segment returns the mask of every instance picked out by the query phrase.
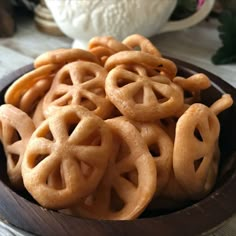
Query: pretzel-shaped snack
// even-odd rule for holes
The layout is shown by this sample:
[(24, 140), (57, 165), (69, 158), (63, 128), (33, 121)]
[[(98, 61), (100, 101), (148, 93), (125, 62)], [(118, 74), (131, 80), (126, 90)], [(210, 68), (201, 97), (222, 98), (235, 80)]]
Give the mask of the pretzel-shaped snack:
[(189, 195), (190, 198), (194, 200), (201, 198), (207, 194), (212, 188), (215, 182), (218, 170), (219, 154), (218, 145), (218, 141), (220, 129), (220, 124), (215, 114), (206, 106), (199, 103), (195, 103), (189, 107), (189, 108), (178, 120), (176, 126), (176, 133), (174, 145), (173, 162), (174, 173), (178, 182)]
[(151, 155), (153, 156), (156, 165), (157, 173), (157, 180), (158, 184), (157, 188), (156, 195), (159, 195), (162, 191), (163, 188), (167, 185), (172, 167), (173, 147), (173, 142), (166, 132), (161, 128), (161, 126), (156, 123), (150, 123), (132, 122), (139, 131), (147, 146)]
[(142, 65), (145, 67), (154, 69), (160, 72), (162, 72), (171, 79), (172, 79), (176, 76), (177, 70), (175, 63), (170, 60), (160, 57), (155, 56), (148, 53), (143, 52), (139, 51), (121, 51), (109, 57), (106, 62), (104, 66), (108, 71), (112, 70), (114, 68), (119, 65), (126, 64), (130, 65), (131, 64), (137, 64)]
[(181, 88), (170, 81), (167, 77), (160, 75), (153, 76), (149, 77), (145, 68), (139, 65), (133, 65), (133, 69), (125, 69), (120, 66), (115, 68), (109, 72), (105, 83), (105, 87), (106, 93), (110, 100), (120, 111), (124, 115), (131, 119), (139, 121), (150, 121), (158, 119), (167, 117), (175, 114), (178, 110), (182, 108), (183, 104), (183, 93)]
[(50, 64), (54, 64), (60, 67), (68, 63), (80, 60), (81, 61), (86, 61), (93, 62), (98, 64), (100, 63), (98, 59), (91, 53), (85, 50), (76, 48), (64, 49), (66, 48), (62, 48), (60, 49), (52, 50), (44, 53), (37, 57), (34, 62), (34, 68), (38, 68), (42, 66)]
[(5, 94), (5, 103), (11, 104), (19, 108), (25, 112), (29, 115), (32, 114), (36, 105), (42, 97), (46, 94), (50, 87), (53, 78), (58, 69), (58, 66), (50, 64), (52, 65), (46, 65), (34, 70), (27, 73), (14, 82), (8, 89)]
[(154, 55), (160, 57), (162, 56), (158, 49), (149, 41), (151, 40), (149, 40), (143, 36), (138, 34), (134, 34), (125, 38), (122, 42), (125, 45), (130, 48), (134, 50), (137, 47), (139, 47), (141, 51)]
[(1, 131), (0, 138), (2, 141), (5, 153), (7, 160), (7, 171), (9, 179), (13, 187), (20, 189), (24, 188), (22, 179), (21, 168), (23, 157), (28, 141), (35, 129), (35, 127), (32, 121), (28, 116), (28, 115), (19, 109), (15, 107), (10, 104), (5, 104), (0, 106), (0, 129)]
[(78, 105), (82, 105), (93, 112), (100, 117), (105, 118), (111, 113), (113, 106), (107, 97), (105, 93), (104, 85), (107, 74), (106, 70), (102, 67), (97, 64), (89, 62), (84, 62), (80, 61), (71, 63), (70, 63), (61, 68), (54, 79), (51, 88), (45, 97), (43, 106), (44, 110), (44, 115), (47, 117), (54, 112), (54, 110), (70, 104)]
[[(104, 173), (108, 163), (108, 159), (112, 154), (113, 149), (112, 134), (104, 121), (82, 106), (75, 106), (72, 105), (62, 108), (52, 116), (45, 120), (34, 132), (27, 146), (24, 159), (22, 165), (22, 173), (25, 187), (38, 202), (43, 206), (48, 208), (57, 209), (69, 207), (80, 199), (89, 195), (97, 186)], [(54, 172), (60, 177), (61, 187), (54, 188), (49, 183), (50, 177)], [(86, 174), (81, 168), (86, 167)]]
[[(152, 198), (156, 190), (156, 169), (154, 161), (147, 148), (140, 134), (134, 126), (124, 117), (119, 117), (105, 121), (110, 127), (116, 137), (116, 155), (113, 155), (109, 162), (107, 170), (103, 178), (95, 192), (87, 199), (83, 202), (78, 203), (77, 207), (71, 207), (69, 213), (73, 215), (77, 215), (88, 218), (120, 220), (128, 220), (137, 218), (140, 215)], [(133, 182), (130, 176), (134, 172), (138, 177), (138, 182)]]

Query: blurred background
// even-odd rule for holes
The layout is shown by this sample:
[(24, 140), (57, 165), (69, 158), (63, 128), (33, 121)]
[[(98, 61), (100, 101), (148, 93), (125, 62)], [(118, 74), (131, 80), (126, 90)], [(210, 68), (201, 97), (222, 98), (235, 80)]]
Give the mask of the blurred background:
[[(160, 49), (163, 54), (185, 60), (221, 75), (228, 73), (227, 81), (234, 83), (235, 81), (234, 77), (235, 71), (233, 66), (229, 71), (227, 65), (234, 65), (236, 61), (236, 48), (234, 45), (236, 41), (236, 0), (216, 0), (213, 8), (209, 15), (200, 23), (190, 28), (176, 32), (165, 33), (151, 37), (151, 41)], [(63, 33), (46, 4), (46, 0), (0, 0), (0, 76), (19, 67), (31, 63), (40, 53), (57, 48), (67, 48), (72, 46), (73, 39)], [(170, 20), (181, 20), (191, 15), (199, 9), (207, 0), (178, 0), (175, 8), (170, 17)], [(220, 67), (215, 65), (226, 65), (226, 67)]]

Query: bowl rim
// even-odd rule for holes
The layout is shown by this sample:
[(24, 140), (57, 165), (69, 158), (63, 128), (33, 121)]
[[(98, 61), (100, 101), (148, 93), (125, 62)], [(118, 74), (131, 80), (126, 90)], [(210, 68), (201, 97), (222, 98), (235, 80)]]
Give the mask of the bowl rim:
[[(101, 235), (110, 235), (112, 231), (115, 235), (134, 234), (151, 234), (160, 233), (164, 236), (170, 236), (179, 234), (186, 235), (198, 235), (218, 226), (227, 219), (233, 216), (236, 211), (235, 199), (236, 197), (236, 169), (226, 183), (221, 186), (208, 196), (202, 200), (192, 205), (172, 213), (151, 218), (142, 218), (130, 221), (113, 221), (103, 220), (83, 219), (70, 216), (43, 208), (27, 200), (16, 193), (0, 180), (0, 199), (4, 199), (5, 203), (0, 205), (0, 218), (7, 221), (11, 225), (25, 231), (42, 235), (50, 234), (63, 235), (71, 231), (71, 235), (78, 234), (94, 235), (94, 233), (100, 232)], [(182, 68), (190, 73), (205, 73), (211, 80), (213, 85), (222, 92), (231, 94), (234, 101), (234, 109), (236, 109), (236, 89), (231, 85), (212, 73), (195, 65), (171, 57), (167, 57), (175, 62), (179, 68)], [(0, 81), (0, 92), (15, 80), (27, 72), (33, 69), (33, 64), (29, 64), (3, 77)], [(236, 158), (236, 151), (232, 154), (232, 158)], [(52, 224), (58, 228), (55, 232), (55, 227), (51, 228)], [(18, 218), (12, 216), (18, 214)], [(35, 224), (38, 220), (40, 225)]]

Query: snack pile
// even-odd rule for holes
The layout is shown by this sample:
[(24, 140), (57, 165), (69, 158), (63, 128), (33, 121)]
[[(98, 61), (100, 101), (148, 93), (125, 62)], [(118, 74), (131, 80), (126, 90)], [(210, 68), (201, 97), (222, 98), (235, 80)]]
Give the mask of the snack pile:
[(25, 188), (41, 206), (76, 216), (95, 219), (128, 220), (137, 218), (147, 207), (155, 210), (174, 207), (190, 200), (198, 200), (206, 196), (213, 188), (217, 177), (220, 153), (218, 144), (220, 125), (217, 115), (232, 105), (233, 101), (229, 94), (224, 95), (209, 107), (201, 103), (201, 91), (212, 86), (209, 78), (204, 74), (195, 74), (187, 78), (177, 76), (177, 68), (174, 62), (163, 57), (157, 48), (145, 37), (135, 34), (126, 38), (121, 42), (111, 37), (94, 37), (89, 43), (88, 50), (76, 49), (59, 49), (44, 53), (35, 60), (33, 70), (19, 78), (10, 86), (5, 94), (5, 104), (0, 106), (0, 137), (5, 151), (7, 163), (7, 171), (11, 185), (20, 190)]

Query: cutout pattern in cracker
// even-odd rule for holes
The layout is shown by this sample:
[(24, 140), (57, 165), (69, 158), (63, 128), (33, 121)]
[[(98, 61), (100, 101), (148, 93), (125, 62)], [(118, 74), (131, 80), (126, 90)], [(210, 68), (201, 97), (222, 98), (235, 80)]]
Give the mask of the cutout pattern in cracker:
[[(112, 153), (113, 148), (112, 135), (108, 127), (103, 120), (96, 116), (85, 108), (71, 105), (60, 109), (57, 113), (45, 120), (34, 132), (27, 146), (25, 153), (25, 157), (22, 164), (22, 172), (24, 180), (24, 184), (26, 188), (37, 201), (44, 207), (56, 209), (64, 208), (68, 207), (79, 199), (88, 195), (94, 191), (103, 175), (107, 166), (108, 159)], [(51, 183), (51, 175), (56, 175), (60, 184), (55, 188)]]
[(47, 117), (51, 115), (55, 110), (67, 105), (81, 105), (92, 111), (97, 115), (103, 118), (109, 116), (112, 110), (113, 106), (105, 94), (105, 90), (104, 85), (107, 74), (106, 70), (102, 67), (94, 63), (86, 62), (73, 62), (65, 66), (59, 71), (54, 79), (53, 83), (50, 90), (45, 97), (43, 106), (44, 110), (44, 115)]
[(174, 84), (166, 77), (162, 75), (150, 76), (148, 75), (146, 70), (142, 66), (134, 65), (136, 68), (136, 72), (120, 67), (115, 68), (109, 72), (105, 83), (105, 87), (106, 93), (111, 101), (120, 111), (124, 115), (131, 119), (139, 121), (150, 121), (159, 119), (167, 117), (175, 114), (178, 110), (182, 108), (183, 104), (183, 95), (182, 90), (179, 86)]
[(9, 104), (5, 104), (0, 107), (0, 121), (1, 133), (0, 138), (2, 141), (7, 160), (7, 171), (10, 182), (13, 187), (19, 189), (24, 189), (21, 171), (21, 166), (23, 159), (25, 149), (31, 136), (35, 129), (35, 127), (32, 121), (28, 115), (19, 109)]

